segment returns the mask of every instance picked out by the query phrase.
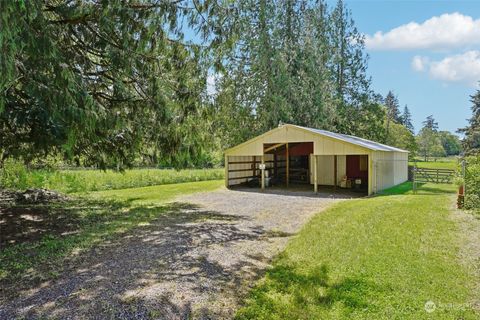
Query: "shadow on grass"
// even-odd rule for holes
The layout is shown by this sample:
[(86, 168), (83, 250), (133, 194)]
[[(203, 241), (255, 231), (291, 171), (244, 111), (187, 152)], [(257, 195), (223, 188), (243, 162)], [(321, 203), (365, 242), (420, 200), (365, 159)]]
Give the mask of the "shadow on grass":
[(372, 302), (367, 302), (367, 295), (371, 295), (380, 290), (375, 284), (360, 278), (345, 278), (339, 281), (334, 281), (329, 278), (329, 273), (327, 265), (321, 265), (314, 269), (306, 271), (297, 266), (284, 265), (280, 264), (267, 272), (265, 282), (253, 289), (245, 307), (241, 308), (237, 315), (237, 319), (254, 319), (264, 312), (272, 316), (279, 315), (290, 318), (317, 318), (321, 312), (334, 307), (340, 303), (350, 311), (357, 309), (373, 308)]
[[(86, 228), (96, 224), (125, 219), (125, 210), (130, 209), (130, 203), (126, 201), (88, 200), (77, 198), (64, 202), (54, 202), (47, 205), (43, 204), (35, 205), (8, 205), (0, 206), (0, 220), (1, 224), (0, 243), (0, 252), (14, 245), (23, 245), (39, 241), (46, 237), (50, 238), (57, 237), (64, 237), (77, 234)], [(138, 211), (133, 213), (140, 218), (142, 213)]]
[[(0, 318), (68, 318), (73, 317), (86, 318), (96, 315), (101, 318), (143, 319), (154, 318), (192, 318), (192, 304), (207, 300), (212, 293), (222, 293), (225, 288), (238, 289), (245, 279), (240, 270), (246, 270), (253, 276), (259, 275), (260, 268), (256, 261), (264, 262), (266, 257), (249, 255), (210, 259), (205, 248), (221, 247), (273, 237), (288, 236), (283, 234), (270, 234), (259, 226), (239, 227), (236, 223), (247, 218), (209, 211), (188, 203), (172, 203), (163, 205), (130, 207), (128, 203), (97, 201), (74, 202), (62, 205), (67, 208), (44, 207), (36, 220), (31, 218), (26, 233), (16, 234), (12, 232), (8, 237), (22, 239), (23, 243), (11, 244), (0, 252)], [(61, 226), (44, 222), (59, 214), (66, 215), (65, 220), (59, 219)], [(216, 315), (206, 307), (199, 311), (209, 318), (221, 318), (225, 315)], [(7, 220), (15, 225), (24, 223), (23, 218), (11, 214)], [(28, 230), (33, 230), (30, 236), (39, 240), (33, 241), (29, 240)], [(220, 263), (224, 258), (227, 265)], [(146, 294), (139, 294), (147, 288)], [(67, 228), (70, 232), (64, 233)]]

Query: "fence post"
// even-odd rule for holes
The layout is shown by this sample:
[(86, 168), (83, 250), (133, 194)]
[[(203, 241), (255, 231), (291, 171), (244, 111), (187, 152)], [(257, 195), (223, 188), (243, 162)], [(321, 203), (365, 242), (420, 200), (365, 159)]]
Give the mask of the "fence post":
[(416, 164), (413, 168), (413, 193), (416, 194)]

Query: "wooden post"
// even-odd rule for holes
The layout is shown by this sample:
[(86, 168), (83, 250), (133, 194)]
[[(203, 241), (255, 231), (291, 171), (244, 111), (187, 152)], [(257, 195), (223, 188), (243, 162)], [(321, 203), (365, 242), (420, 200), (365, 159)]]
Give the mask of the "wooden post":
[(278, 179), (277, 163), (277, 155), (275, 150), (274, 157), (274, 174)]
[[(261, 169), (261, 189), (264, 190), (265, 188), (265, 170), (266, 169)], [(266, 156), (262, 155), (261, 160), (262, 168), (265, 164), (265, 157)]]
[(286, 185), (288, 188), (289, 184), (289, 165), (290, 167), (289, 158), (289, 145), (290, 144), (286, 143)]
[(337, 155), (334, 155), (334, 189), (336, 192), (337, 184)]
[(317, 168), (317, 156), (315, 155), (313, 155), (313, 165), (314, 183), (314, 192), (317, 193), (318, 191)]
[(228, 157), (229, 156), (225, 155), (225, 160), (224, 164), (225, 168), (225, 187), (228, 188), (229, 188), (229, 172)]

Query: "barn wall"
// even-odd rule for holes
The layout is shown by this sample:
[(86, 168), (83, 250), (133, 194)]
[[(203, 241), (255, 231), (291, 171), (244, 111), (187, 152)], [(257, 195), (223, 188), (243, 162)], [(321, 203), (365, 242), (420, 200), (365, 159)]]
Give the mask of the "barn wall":
[[(321, 155), (317, 157), (317, 183), (320, 185), (329, 185), (333, 186), (335, 184), (334, 177), (334, 156), (328, 155)], [(337, 169), (336, 184), (346, 175), (346, 156), (339, 155), (341, 156), (337, 156)], [(312, 154), (310, 157), (310, 170), (311, 174), (310, 179), (310, 183), (313, 184), (314, 182), (313, 171), (314, 173), (313, 165), (313, 161), (314, 157)]]
[(290, 127), (285, 126), (275, 129), (246, 142), (235, 147), (227, 151), (227, 155), (232, 156), (251, 156), (255, 155), (260, 156), (263, 154), (263, 145), (266, 144), (302, 142), (314, 142), (314, 148), (313, 153), (317, 155), (348, 155), (367, 154), (370, 150), (339, 140), (322, 136), (300, 128)]
[(375, 171), (373, 179), (374, 185), (374, 192), (378, 192), (385, 189), (395, 186), (408, 180), (408, 153), (396, 152), (388, 152), (376, 151), (374, 154), (374, 163)]
[(408, 153), (396, 152), (394, 153), (395, 165), (394, 171), (395, 175), (394, 180), (395, 185), (402, 183), (408, 180)]

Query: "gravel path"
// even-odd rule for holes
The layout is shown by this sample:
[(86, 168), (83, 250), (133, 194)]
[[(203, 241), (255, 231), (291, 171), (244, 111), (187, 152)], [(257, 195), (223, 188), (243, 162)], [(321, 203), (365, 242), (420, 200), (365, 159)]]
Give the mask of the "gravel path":
[(84, 254), (75, 264), (67, 265), (64, 272), (57, 278), (20, 291), (14, 299), (0, 301), (0, 319), (11, 319), (19, 317), (30, 319), (46, 318), (77, 319), (230, 319), (241, 298), (266, 267), (273, 256), (283, 249), (289, 237), (296, 232), (315, 214), (338, 200), (324, 194), (313, 197), (300, 193), (262, 193), (221, 189), (215, 192), (199, 193), (178, 198), (169, 213), (114, 240), (107, 242)]

